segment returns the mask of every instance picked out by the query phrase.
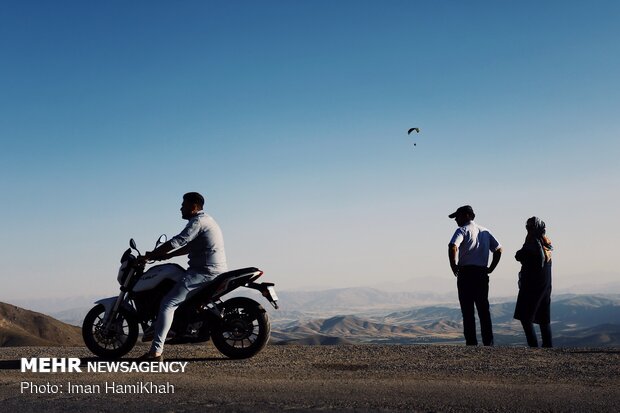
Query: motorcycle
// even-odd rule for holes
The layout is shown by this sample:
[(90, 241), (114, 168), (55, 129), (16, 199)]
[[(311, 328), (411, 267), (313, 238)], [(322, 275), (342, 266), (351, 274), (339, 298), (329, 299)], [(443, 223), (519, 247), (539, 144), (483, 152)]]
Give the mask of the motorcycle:
[[(257, 268), (249, 267), (223, 273), (207, 284), (197, 293), (182, 303), (175, 312), (173, 323), (165, 345), (204, 342), (211, 339), (216, 348), (227, 357), (237, 359), (252, 357), (264, 348), (269, 340), (270, 324), (266, 310), (255, 300), (245, 297), (234, 297), (223, 300), (223, 296), (241, 287), (257, 290), (277, 309), (277, 296), (273, 283), (255, 282), (264, 273)], [(119, 296), (98, 300), (85, 317), (82, 328), (83, 339), (88, 349), (98, 356), (107, 359), (120, 358), (132, 350), (138, 339), (140, 325), (143, 332), (152, 331), (161, 301), (186, 271), (178, 264), (170, 263), (152, 266), (146, 272), (144, 262), (132, 238), (129, 247), (122, 256), (117, 278), (120, 285)], [(167, 240), (163, 234), (156, 243), (156, 247)]]

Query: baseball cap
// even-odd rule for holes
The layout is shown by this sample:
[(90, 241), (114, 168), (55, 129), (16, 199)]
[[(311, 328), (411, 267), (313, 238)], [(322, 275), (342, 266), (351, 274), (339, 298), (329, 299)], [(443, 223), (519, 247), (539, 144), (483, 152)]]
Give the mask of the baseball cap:
[(473, 216), (475, 215), (472, 207), (468, 205), (467, 205), (459, 207), (454, 213), (453, 213), (449, 215), (449, 218), (454, 218), (458, 215), (467, 214), (465, 213), (469, 214)]

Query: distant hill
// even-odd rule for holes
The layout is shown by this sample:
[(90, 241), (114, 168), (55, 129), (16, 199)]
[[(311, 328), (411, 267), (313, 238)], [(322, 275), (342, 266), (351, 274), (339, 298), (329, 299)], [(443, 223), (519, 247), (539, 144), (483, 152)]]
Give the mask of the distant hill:
[(602, 324), (594, 327), (566, 332), (560, 332), (559, 336), (554, 338), (554, 345), (566, 347), (620, 347), (620, 324)]
[(93, 305), (88, 307), (74, 308), (57, 312), (47, 313), (52, 317), (70, 325), (81, 327), (84, 319), (87, 313), (92, 309)]
[(566, 324), (573, 324), (584, 327), (590, 326), (594, 323), (599, 323), (601, 319), (614, 320), (620, 324), (620, 299), (612, 296), (601, 296), (585, 295), (559, 300), (552, 304), (552, 315), (553, 319)]
[[(296, 321), (288, 320), (282, 323), (277, 323), (273, 330), (279, 340), (285, 341), (293, 339), (298, 340), (319, 335), (341, 337), (353, 343), (388, 343), (397, 344), (462, 342), (462, 319), (460, 308), (454, 306), (427, 306), (405, 309), (384, 314), (352, 314), (310, 319), (302, 318)], [(556, 346), (583, 347), (620, 347), (620, 296), (587, 295), (581, 296), (570, 295), (558, 297), (552, 301), (552, 328)], [(520, 323), (513, 319), (515, 301), (491, 304), (491, 309), (496, 345), (525, 345), (525, 340)]]
[(46, 315), (21, 308), (10, 304), (0, 303), (0, 347), (35, 346), (83, 346), (80, 328), (66, 324)]
[(327, 336), (318, 334), (311, 334), (305, 336), (301, 338), (293, 339), (288, 338), (288, 339), (277, 340), (274, 344), (279, 345), (288, 345), (292, 344), (299, 345), (341, 345), (354, 344), (347, 340), (340, 337)]
[(387, 323), (351, 315), (314, 320), (305, 322), (290, 324), (273, 332), (274, 339), (286, 342), (292, 341), (301, 342), (305, 339), (315, 340), (315, 337), (338, 337), (351, 343), (398, 343), (429, 342), (428, 337), (432, 336), (435, 341), (451, 341), (458, 338), (458, 324), (442, 320), (432, 322), (432, 331), (413, 322), (403, 324)]

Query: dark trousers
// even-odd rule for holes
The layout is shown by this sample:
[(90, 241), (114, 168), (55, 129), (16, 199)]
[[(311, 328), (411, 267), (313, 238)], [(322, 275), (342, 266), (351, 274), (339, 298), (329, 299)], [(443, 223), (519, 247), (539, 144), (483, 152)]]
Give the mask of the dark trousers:
[[(528, 346), (533, 347), (538, 347), (538, 342), (534, 326), (532, 322), (522, 320), (521, 322), (527, 339)], [(541, 323), (539, 326), (541, 331), (542, 347), (552, 348), (552, 335), (550, 325), (549, 323)]]
[(477, 310), (481, 328), (482, 341), (485, 346), (489, 346), (493, 345), (493, 336), (489, 302), (488, 300), (489, 278), (485, 267), (469, 266), (459, 267), (459, 273), (457, 283), (459, 300), (463, 318), (464, 334), (467, 345), (477, 345), (475, 315), (474, 304)]

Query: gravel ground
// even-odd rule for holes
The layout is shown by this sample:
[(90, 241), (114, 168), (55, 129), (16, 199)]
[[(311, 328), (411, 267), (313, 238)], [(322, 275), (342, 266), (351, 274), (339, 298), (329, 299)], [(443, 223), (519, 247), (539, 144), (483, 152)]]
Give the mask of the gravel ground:
[[(581, 412), (603, 411), (616, 412), (620, 407), (620, 349), (534, 349), (511, 347), (492, 348), (439, 345), (398, 346), (384, 345), (324, 346), (268, 346), (263, 352), (249, 360), (226, 360), (210, 345), (167, 346), (166, 361), (188, 361), (185, 373), (86, 373), (86, 362), (97, 361), (85, 348), (50, 348), (40, 347), (0, 348), (0, 412), (49, 412), (66, 411), (95, 412), (142, 411), (173, 412), (211, 411), (226, 412), (269, 412), (273, 411), (304, 412), (312, 411), (381, 412), (403, 411), (412, 412), (454, 412), (465, 411), (498, 412), (526, 411)], [(83, 373), (36, 373), (20, 371), (20, 357), (81, 357)], [(166, 393), (113, 394), (105, 391), (105, 384), (155, 383), (163, 385), (169, 382), (175, 391)], [(22, 381), (47, 389), (47, 383), (59, 386), (63, 393), (22, 391)], [(68, 393), (68, 382), (81, 385), (82, 393)], [(102, 389), (100, 393), (88, 394), (83, 390), (95, 389), (97, 384)], [(130, 357), (138, 357), (146, 347), (139, 347)]]

